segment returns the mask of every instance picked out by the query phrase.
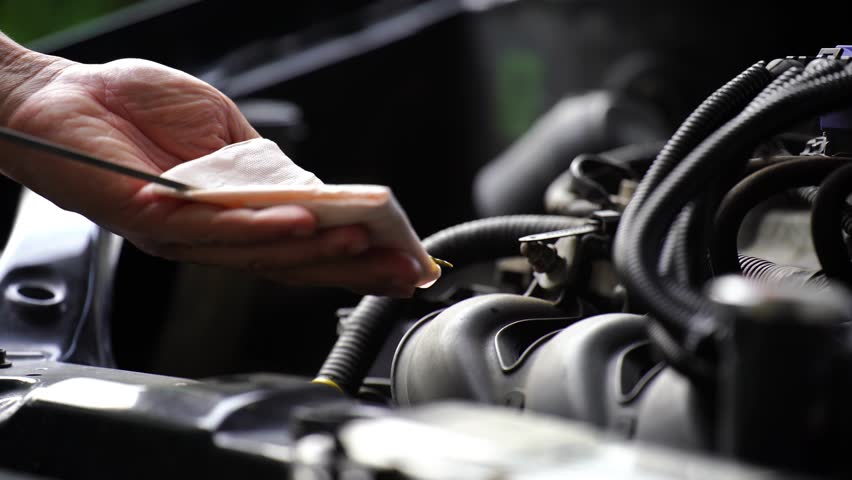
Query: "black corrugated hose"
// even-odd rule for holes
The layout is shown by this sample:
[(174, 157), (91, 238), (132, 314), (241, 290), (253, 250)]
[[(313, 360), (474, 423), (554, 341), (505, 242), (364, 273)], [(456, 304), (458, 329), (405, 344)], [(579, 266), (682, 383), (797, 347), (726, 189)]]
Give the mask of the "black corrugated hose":
[(739, 264), (743, 275), (748, 278), (774, 285), (779, 285), (783, 284), (797, 287), (808, 286), (819, 288), (824, 288), (829, 285), (828, 280), (823, 272), (804, 269), (799, 267), (779, 265), (771, 261), (755, 257), (740, 254), (738, 257)]
[[(705, 164), (703, 167), (702, 175), (695, 174), (692, 178), (695, 180), (699, 179), (705, 180), (714, 173), (709, 169), (715, 167), (715, 165), (711, 165), (711, 162), (705, 160)], [(748, 116), (753, 116), (755, 112), (760, 112), (759, 105), (752, 105), (742, 114)], [(762, 96), (760, 104), (769, 101), (766, 99), (776, 98), (771, 96)], [(661, 218), (658, 214), (655, 219), (655, 222), (660, 222)], [(735, 256), (727, 255), (726, 259), (733, 258), (735, 263)], [(690, 187), (684, 183), (684, 185), (681, 185), (681, 189)], [(736, 157), (736, 154), (729, 153), (728, 155)], [(694, 152), (692, 156), (696, 156)], [(781, 167), (785, 169), (789, 167)], [(662, 198), (661, 194), (658, 198)], [(687, 182), (687, 179), (682, 181)]]
[(705, 306), (703, 297), (701, 304), (683, 308), (683, 301), (674, 300), (675, 294), (666, 290), (656, 276), (656, 255), (669, 227), (681, 209), (696, 195), (701, 194), (707, 178), (712, 178), (722, 164), (734, 170), (741, 168), (747, 160), (747, 154), (761, 139), (766, 138), (799, 120), (846, 106), (852, 99), (852, 76), (845, 66), (842, 71), (821, 76), (814, 74), (814, 78), (806, 82), (798, 83), (753, 103), (740, 114), (699, 144), (658, 186), (648, 197), (632, 221), (630, 230), (625, 233), (624, 249), (617, 252), (618, 266), (623, 277), (628, 278), (644, 302), (652, 307), (654, 315), (665, 327), (690, 332), (689, 320)]
[[(620, 223), (622, 227), (630, 224), (635, 213), (641, 206), (647, 197), (684, 156), (688, 153), (719, 126), (745, 107), (767, 82), (768, 75), (762, 61), (739, 75), (708, 97), (696, 110), (692, 112), (662, 149), (644, 176), (623, 215)], [(615, 251), (619, 251), (625, 240), (624, 235), (616, 235)], [(629, 230), (620, 227), (620, 231)]]
[[(708, 97), (683, 123), (662, 150), (640, 183), (621, 219), (614, 246), (614, 259), (623, 279), (627, 282), (629, 290), (641, 293), (643, 289), (642, 284), (650, 281), (656, 283), (656, 277), (649, 279), (628, 274), (628, 264), (632, 253), (628, 253), (628, 247), (635, 239), (634, 219), (644, 208), (645, 202), (650, 195), (683, 158), (687, 154), (716, 129), (745, 108), (758, 93), (771, 82), (771, 75), (765, 68), (763, 62), (759, 62), (739, 75)], [(676, 296), (674, 300), (666, 300), (666, 305), (673, 307), (677, 313), (691, 312)], [(678, 334), (683, 333), (685, 328), (673, 328)], [(664, 325), (670, 329), (672, 325)], [(679, 322), (674, 326), (681, 326)]]
[[(839, 67), (834, 64), (827, 64), (820, 68), (808, 68), (805, 73), (797, 77), (792, 74), (798, 69), (792, 69), (783, 73), (765, 89), (745, 111), (748, 112), (759, 109), (759, 105), (763, 103), (768, 99), (775, 95), (784, 87), (788, 88), (797, 82), (801, 82), (804, 79), (815, 78), (827, 71), (835, 70)], [(702, 184), (710, 176), (706, 176), (701, 179)]]
[[(681, 295), (685, 293), (681, 285), (700, 283), (704, 281), (709, 273), (703, 253), (707, 248), (706, 240), (712, 224), (712, 216), (698, 210), (695, 201), (681, 211), (666, 239), (664, 245), (669, 246), (669, 250), (678, 256), (667, 265), (667, 272), (673, 281), (664, 280), (668, 289), (679, 290)], [(761, 100), (793, 83), (811, 77), (812, 72), (802, 73), (803, 66), (800, 62), (785, 59), (766, 67), (770, 76), (775, 78), (755, 97), (752, 103)], [(714, 204), (705, 193), (704, 200), (697, 203), (705, 206)], [(691, 296), (688, 290), (686, 296)], [(689, 303), (696, 303), (695, 299)]]
[(812, 206), (816, 198), (819, 188), (815, 186), (811, 186), (809, 187), (804, 187), (797, 189), (792, 192), (794, 197), (806, 203), (810, 206)]
[[(533, 234), (563, 229), (582, 224), (586, 220), (573, 217), (537, 215), (514, 215), (487, 218), (460, 224), (438, 232), (425, 239), (422, 244), (432, 256), (449, 260), (459, 268), (474, 263), (519, 254), (518, 238)], [(332, 384), (351, 396), (357, 392), (385, 341), (403, 301), (387, 297), (365, 296), (347, 318), (346, 327), (333, 347), (317, 376), (316, 383)]]
[[(624, 272), (623, 266), (627, 260), (624, 254), (633, 234), (633, 220), (637, 212), (641, 210), (648, 196), (671, 171), (682, 158), (717, 128), (744, 108), (770, 81), (770, 76), (760, 61), (730, 81), (707, 98), (681, 125), (659, 154), (640, 183), (621, 219), (614, 245), (614, 260), (619, 271)], [(688, 290), (683, 290), (670, 304), (682, 311), (687, 311), (678, 298), (691, 295)], [(641, 291), (641, 287), (637, 288), (630, 277), (621, 274), (628, 286), (628, 290)], [(688, 299), (687, 303), (694, 303), (695, 299)], [(678, 329), (677, 334), (683, 333), (683, 329)]]
[[(798, 267), (778, 265), (773, 262), (755, 257), (739, 255), (740, 266), (743, 274), (746, 278), (775, 285), (783, 284), (795, 286), (809, 286), (819, 288), (826, 288), (829, 283), (827, 278), (822, 272), (803, 269)], [(708, 378), (713, 374), (711, 364), (704, 362), (696, 362), (691, 351), (687, 350), (682, 344), (680, 340), (675, 338), (653, 318), (648, 318), (648, 325), (647, 330), (649, 337), (669, 364), (679, 371), (688, 372), (699, 378)]]
[[(714, 216), (711, 209), (717, 204), (724, 192), (714, 189), (708, 184), (705, 192), (681, 211), (666, 239), (666, 243), (670, 243), (679, 256), (673, 265), (676, 276), (674, 280), (678, 287), (686, 282), (690, 285), (702, 284), (714, 273), (705, 253), (709, 250), (708, 240), (712, 232)], [(797, 61), (786, 59), (766, 67), (770, 74), (775, 77), (755, 98), (752, 103), (759, 102), (778, 91), (810, 76), (810, 71), (806, 74), (801, 71), (805, 67)], [(729, 172), (736, 177), (740, 172)]]
[(686, 284), (691, 281), (689, 266), (689, 253), (686, 247), (686, 240), (689, 235), (688, 230), (690, 226), (693, 213), (693, 209), (690, 204), (682, 210), (673, 224), (670, 233), (665, 240), (660, 253), (658, 269), (661, 275), (672, 279), (675, 281)]

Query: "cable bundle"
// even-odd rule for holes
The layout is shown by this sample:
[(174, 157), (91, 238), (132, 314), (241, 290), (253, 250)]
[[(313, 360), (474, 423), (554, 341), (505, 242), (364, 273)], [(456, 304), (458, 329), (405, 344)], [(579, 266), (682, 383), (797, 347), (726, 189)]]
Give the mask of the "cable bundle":
[[(828, 111), (838, 110), (852, 103), (852, 71), (845, 60), (817, 59), (804, 68), (797, 62), (786, 60), (772, 63), (768, 68), (762, 61), (751, 67), (714, 93), (691, 114), (665, 146), (644, 177), (624, 214), (616, 237), (614, 255), (617, 268), (632, 295), (648, 308), (654, 323), (652, 336), (675, 367), (694, 378), (713, 375), (712, 354), (703, 353), (702, 347), (717, 328), (707, 314), (708, 302), (695, 287), (717, 273), (740, 270), (734, 235), (733, 252), (730, 248), (730, 235), (724, 236), (728, 246), (720, 249), (721, 241), (715, 241), (716, 215), (729, 189), (740, 180), (751, 154), (759, 142), (800, 121)], [(686, 253), (664, 263), (665, 273), (660, 271), (660, 251)], [(840, 214), (834, 216), (839, 238)], [(840, 163), (833, 164), (825, 169), (835, 169)], [(711, 262), (705, 261), (709, 249)], [(814, 207), (819, 207), (819, 193)], [(843, 180), (850, 180), (848, 171)]]

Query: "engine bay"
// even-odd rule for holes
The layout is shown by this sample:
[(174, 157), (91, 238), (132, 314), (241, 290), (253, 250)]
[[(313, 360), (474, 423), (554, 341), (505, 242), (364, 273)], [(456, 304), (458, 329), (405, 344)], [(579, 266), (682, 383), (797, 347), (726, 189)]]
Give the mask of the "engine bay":
[[(264, 23), (227, 55), (187, 58), (154, 44), (136, 48), (140, 54), (186, 68), (233, 98), (255, 127), (326, 179), (389, 184), (407, 211), (431, 256), (449, 261), (436, 285), (403, 299), (278, 285), (234, 272), (152, 259), (79, 215), (63, 211), (31, 191), (9, 189), (16, 200), (0, 262), (0, 348), (0, 469), (11, 478), (131, 478), (195, 476), (293, 479), (370, 478), (428, 479), (447, 478), (847, 478), (852, 470), (845, 448), (852, 362), (850, 236), (852, 232), (852, 47), (830, 43), (805, 53), (795, 43), (769, 47), (757, 41), (733, 55), (712, 56), (716, 49), (691, 36), (671, 52), (665, 40), (687, 31), (698, 13), (671, 2), (656, 3), (640, 25), (630, 21), (634, 6), (566, 6), (551, 2), (435, 2), (370, 2), (319, 23), (295, 25), (283, 36)], [(145, 20), (52, 48), (55, 53), (94, 62), (99, 55), (126, 54), (103, 46), (204, 13), (224, 22), (228, 13), (216, 2), (191, 3), (157, 11)], [(574, 41), (594, 25), (601, 57), (625, 48), (606, 34), (616, 32), (639, 43), (612, 62), (602, 62)], [(344, 153), (347, 143), (367, 160), (361, 165), (320, 161)], [(512, 94), (489, 103), (457, 84)], [(398, 73), (367, 82), (381, 63)], [(689, 69), (714, 72), (683, 82)], [(730, 19), (702, 18), (711, 29)], [(541, 32), (516, 29), (527, 21)], [(528, 89), (560, 82), (560, 89)]]

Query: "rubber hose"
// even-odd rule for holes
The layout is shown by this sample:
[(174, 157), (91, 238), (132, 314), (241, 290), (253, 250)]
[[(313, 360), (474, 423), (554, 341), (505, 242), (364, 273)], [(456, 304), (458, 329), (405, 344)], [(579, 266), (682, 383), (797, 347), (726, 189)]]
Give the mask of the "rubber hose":
[[(648, 289), (644, 284), (655, 281), (648, 278), (646, 272), (642, 270), (643, 275), (629, 275), (633, 261), (630, 245), (635, 242), (634, 217), (643, 210), (646, 199), (664, 179), (684, 156), (722, 124), (744, 108), (771, 81), (770, 76), (760, 61), (730, 81), (707, 98), (684, 122), (662, 150), (644, 177), (623, 215), (616, 235), (614, 247), (614, 258), (616, 266), (630, 290), (641, 292)], [(673, 308), (665, 315), (669, 318), (693, 313), (680, 302), (676, 302), (666, 299), (665, 306)], [(665, 326), (669, 328), (683, 327), (680, 321)]]
[[(622, 226), (630, 223), (631, 218), (645, 200), (648, 195), (671, 170), (679, 160), (724, 122), (743, 109), (759, 90), (769, 82), (768, 74), (761, 61), (742, 73), (717, 90), (705, 100), (690, 114), (664, 146), (639, 185), (621, 220)], [(616, 238), (616, 251), (621, 240), (619, 234)]]
[(833, 73), (793, 87), (789, 90), (769, 97), (759, 106), (752, 106), (711, 135), (683, 160), (649, 197), (642, 211), (637, 213), (635, 228), (631, 229), (630, 236), (633, 240), (620, 255), (619, 269), (646, 304), (656, 307), (655, 315), (667, 327), (688, 329), (687, 319), (707, 305), (703, 302), (688, 309), (674, 303), (672, 296), (661, 287), (655, 276), (653, 258), (670, 224), (695, 192), (704, 185), (703, 179), (712, 177), (722, 159), (744, 160), (743, 152), (754, 146), (758, 139), (766, 137), (802, 118), (845, 106), (852, 98), (852, 77), (845, 70), (841, 73)]
[[(771, 76), (780, 72), (755, 98), (755, 100), (762, 99), (797, 80), (802, 72), (801, 69), (802, 65), (796, 61), (789, 61), (786, 59), (778, 62), (774, 68), (767, 67), (770, 78)], [(690, 213), (682, 212), (678, 221), (684, 222), (682, 228), (677, 228), (673, 229), (673, 235), (668, 236), (666, 241), (671, 240), (672, 245), (685, 242), (693, 220), (694, 211)], [(686, 264), (681, 259), (680, 264)], [(738, 77), (733, 80), (736, 81)]]
[(819, 188), (815, 186), (811, 186), (809, 187), (805, 187), (799, 188), (793, 191), (793, 196), (807, 204), (807, 205), (812, 207), (818, 193)]
[[(668, 253), (677, 255), (667, 266), (672, 270), (668, 273), (676, 272), (672, 281), (663, 280), (666, 289), (675, 292), (675, 296), (686, 298), (688, 303), (696, 303), (695, 295), (688, 287), (692, 282), (702, 279), (701, 273), (707, 274), (706, 268), (699, 268), (698, 264), (692, 265), (692, 260), (703, 261), (702, 250), (710, 247), (704, 244), (710, 230), (708, 223), (711, 219), (707, 219), (702, 226), (698, 224), (699, 216), (694, 204), (686, 207), (681, 211), (666, 238), (664, 246), (663, 255)], [(798, 62), (785, 62), (781, 67), (781, 73), (764, 88), (755, 98), (753, 102), (759, 101), (802, 78), (802, 65)], [(698, 243), (700, 247), (693, 250), (698, 250), (700, 258), (696, 259), (688, 246), (694, 243)], [(665, 249), (666, 245), (670, 245), (669, 251)], [(699, 231), (700, 226), (703, 231)]]
[(821, 69), (812, 69), (807, 72), (798, 67), (793, 67), (783, 72), (768, 84), (766, 88), (755, 97), (751, 104), (758, 104), (779, 91), (786, 89), (795, 84), (808, 81), (814, 76), (828, 73), (829, 69), (819, 70)]
[[(806, 203), (812, 207), (816, 199), (819, 189), (818, 187), (806, 187), (804, 188), (796, 189), (794, 192), (794, 197)], [(843, 206), (844, 210), (841, 224), (843, 231), (848, 235), (852, 235), (852, 208), (848, 204)]]
[(737, 238), (742, 221), (753, 208), (770, 197), (788, 190), (818, 184), (839, 167), (849, 163), (849, 158), (804, 157), (799, 159), (776, 164), (753, 173), (734, 186), (723, 199), (718, 209), (715, 221), (714, 233), (711, 240), (711, 258), (717, 275), (739, 272), (741, 264), (738, 260)]
[[(658, 318), (662, 317), (664, 323), (658, 327), (666, 332), (667, 337), (674, 340), (673, 333), (685, 338), (689, 329), (689, 322), (702, 304), (696, 302), (697, 309), (681, 308), (677, 304), (678, 297), (687, 299), (686, 303), (691, 303), (691, 299), (701, 299), (694, 293), (684, 296), (677, 292), (683, 290), (683, 285), (662, 279), (658, 284), (655, 277), (645, 266), (647, 258), (643, 256), (642, 241), (646, 239), (641, 234), (642, 229), (631, 228), (620, 231), (617, 238), (616, 257), (617, 267), (626, 281), (652, 309), (656, 307)], [(700, 358), (690, 354), (687, 349), (681, 350), (693, 357), (687, 362), (682, 359), (677, 363), (673, 363), (674, 367), (695, 379), (707, 373), (707, 363)], [(629, 213), (644, 211), (645, 223), (654, 208), (647, 208), (644, 203), (636, 202)], [(767, 89), (777, 89), (779, 84), (793, 80), (786, 78), (776, 78), (776, 82), (769, 82)], [(645, 191), (654, 191), (657, 184), (650, 182), (644, 182)], [(628, 219), (632, 228), (634, 224), (633, 216)], [(657, 236), (651, 243), (658, 245)], [(795, 77), (793, 72), (786, 77)], [(688, 233), (688, 228), (681, 230)], [(768, 94), (763, 97), (769, 98)]]
[[(778, 87), (796, 76), (798, 72), (795, 68), (783, 71), (774, 81), (770, 81), (771, 73), (762, 68), (762, 63), (758, 63), (735, 78), (718, 90), (700, 105), (678, 130), (660, 154), (641, 184), (622, 220), (616, 240), (616, 252), (623, 252), (624, 245), (629, 236), (630, 229), (627, 225), (634, 212), (639, 210), (648, 194), (674, 166), (677, 161), (721, 124), (739, 112), (758, 92), (762, 86), (768, 84), (763, 92), (773, 87)], [(668, 281), (666, 288), (678, 292), (677, 296), (689, 296), (687, 281), (689, 273), (686, 244), (695, 210), (686, 206), (680, 213), (664, 243), (660, 267), (675, 275), (674, 281)], [(693, 378), (702, 378), (709, 374), (709, 367), (704, 363), (691, 358), (691, 353), (684, 349), (666, 328), (652, 320), (649, 324), (649, 335), (673, 367)], [(681, 334), (686, 329), (678, 329)]]
[(669, 277), (682, 284), (690, 282), (689, 261), (684, 239), (688, 236), (686, 231), (690, 225), (690, 218), (693, 213), (692, 207), (688, 205), (684, 210), (682, 210), (673, 224), (669, 234), (665, 240), (659, 258), (660, 260), (658, 270), (663, 276)]
[[(755, 118), (768, 122), (783, 123), (784, 116), (772, 118), (771, 114), (783, 114), (785, 109), (796, 107), (807, 108), (797, 104), (787, 105), (782, 100), (792, 98), (792, 102), (798, 101), (800, 97), (818, 97), (827, 81), (821, 78), (794, 88), (792, 97), (788, 94), (768, 97), (761, 103), (770, 106), (779, 104), (783, 106), (769, 109), (770, 115), (753, 105), (714, 133), (683, 160), (649, 196), (631, 227), (629, 235), (625, 235), (625, 247), (616, 251), (617, 266), (623, 277), (645, 303), (656, 308), (655, 313), (666, 327), (683, 331), (688, 330), (688, 321), (695, 313), (705, 307), (706, 302), (695, 294), (689, 297), (700, 299), (695, 304), (684, 306), (684, 301), (673, 294), (658, 280), (652, 266), (652, 259), (661, 240), (677, 213), (690, 199), (692, 188), (704, 185), (704, 179), (712, 177), (715, 165), (713, 160), (721, 158), (736, 158), (737, 148), (744, 149), (739, 144), (730, 145), (730, 136), (737, 134), (745, 121), (746, 126), (743, 140), (747, 141), (763, 137), (752, 132), (749, 126)], [(826, 77), (835, 80), (843, 75), (833, 74)]]
[(823, 272), (804, 269), (793, 266), (785, 266), (763, 259), (740, 254), (738, 257), (740, 268), (744, 276), (758, 281), (776, 285), (782, 284), (801, 287), (806, 286), (811, 286), (819, 288), (823, 288), (829, 286), (829, 281)]
[[(638, 236), (642, 236), (640, 237), (645, 238), (644, 234), (642, 235), (636, 235)], [(659, 216), (658, 216), (656, 221), (659, 221)], [(650, 243), (649, 245), (649, 252), (650, 250)], [(658, 213), (658, 210), (654, 210), (657, 211)]]
[[(545, 210), (549, 213), (572, 216), (587, 216), (601, 208), (599, 204), (590, 201), (570, 191), (570, 187), (573, 182), (574, 177), (569, 168), (550, 183), (545, 192)], [(635, 172), (644, 172), (666, 143), (663, 142), (648, 142), (644, 143), (633, 144), (599, 153), (596, 156), (616, 164), (622, 165)]]
[[(727, 187), (737, 181), (749, 169), (747, 164), (743, 169), (732, 169), (728, 172), (723, 171), (717, 180), (709, 183), (698, 197), (688, 204), (694, 206), (687, 221), (688, 225), (678, 233), (690, 260), (685, 264), (689, 267), (690, 285), (701, 285), (718, 274), (712, 265), (711, 244), (714, 230), (715, 211), (727, 192)], [(774, 94), (796, 83), (804, 81), (810, 76), (803, 72), (803, 64), (793, 61), (776, 65), (775, 72), (781, 71), (769, 85), (760, 92), (745, 110), (760, 104)], [(672, 284), (664, 286), (674, 293), (688, 299), (695, 296), (689, 294), (685, 295), (672, 288)], [(692, 299), (691, 304), (700, 303)], [(681, 287), (682, 283), (676, 286)]]
[(852, 164), (848, 163), (841, 168), (829, 175), (821, 185), (813, 206), (811, 221), (811, 229), (815, 250), (823, 270), (828, 277), (841, 280), (848, 286), (852, 285), (852, 265), (841, 231), (841, 223), (843, 211), (848, 194), (852, 191), (850, 184), (852, 180)]
[[(709, 279), (713, 277), (713, 271), (708, 258), (708, 232), (712, 230), (712, 223), (713, 215), (708, 212), (718, 200), (714, 201), (715, 195), (721, 195), (711, 191), (686, 204), (681, 213), (686, 209), (691, 207), (690, 213), (686, 219), (686, 227), (678, 234), (682, 236), (679, 242), (685, 251), (682, 267), (689, 275), (689, 282), (673, 285), (669, 282), (664, 282), (665, 288), (679, 296), (689, 300), (692, 305), (700, 302), (699, 292), (694, 289), (692, 285), (702, 285)], [(689, 292), (684, 295), (683, 290)], [(671, 288), (676, 286), (677, 290)]]
[[(523, 236), (568, 228), (585, 223), (586, 219), (558, 216), (519, 215), (487, 218), (460, 224), (438, 232), (425, 239), (422, 244), (431, 255), (451, 261), (458, 267), (502, 257), (519, 255), (519, 238)], [(346, 327), (337, 340), (317, 375), (317, 381), (321, 383), (331, 383), (350, 395), (356, 394), (385, 341), (403, 301), (387, 297), (365, 296), (347, 318)]]
[(544, 200), (545, 204), (545, 211), (551, 214), (565, 215), (570, 216), (583, 217), (591, 215), (594, 211), (602, 209), (599, 205), (579, 196), (575, 193), (571, 191), (571, 186), (574, 180), (573, 176), (569, 169), (559, 176), (547, 187)]
[[(620, 226), (616, 234), (614, 246), (614, 259), (618, 270), (624, 274), (631, 255), (627, 253), (629, 243), (634, 242), (633, 219), (642, 208), (648, 196), (671, 171), (682, 158), (717, 128), (740, 111), (771, 81), (769, 72), (763, 67), (763, 62), (759, 62), (733, 79), (709, 96), (696, 110), (692, 112), (662, 149), (637, 188), (620, 221)], [(631, 276), (622, 274), (622, 278), (628, 283), (628, 289), (643, 290), (641, 284), (631, 284)], [(679, 313), (690, 312), (687, 308), (675, 304)]]

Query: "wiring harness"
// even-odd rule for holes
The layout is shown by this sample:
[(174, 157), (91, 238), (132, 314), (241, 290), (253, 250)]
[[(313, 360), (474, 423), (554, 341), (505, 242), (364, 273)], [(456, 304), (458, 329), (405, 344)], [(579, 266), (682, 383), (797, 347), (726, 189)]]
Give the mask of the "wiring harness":
[[(673, 366), (695, 380), (712, 378), (716, 369), (711, 338), (721, 329), (714, 319), (710, 303), (700, 289), (712, 276), (737, 272), (761, 279), (788, 277), (824, 284), (826, 277), (852, 284), (852, 270), (842, 232), (846, 197), (852, 190), (852, 165), (847, 158), (817, 156), (785, 158), (767, 162), (748, 175), (751, 158), (761, 142), (798, 123), (824, 113), (847, 108), (852, 102), (852, 65), (837, 52), (812, 59), (785, 59), (756, 63), (711, 95), (689, 116), (663, 148), (645, 174), (623, 216), (614, 243), (614, 260), (618, 271), (630, 294), (649, 311), (649, 334)], [(813, 205), (812, 235), (824, 274), (780, 267), (764, 260), (740, 256), (737, 251), (737, 234), (744, 217), (753, 207), (773, 194), (807, 186), (821, 186), (808, 195)]]

